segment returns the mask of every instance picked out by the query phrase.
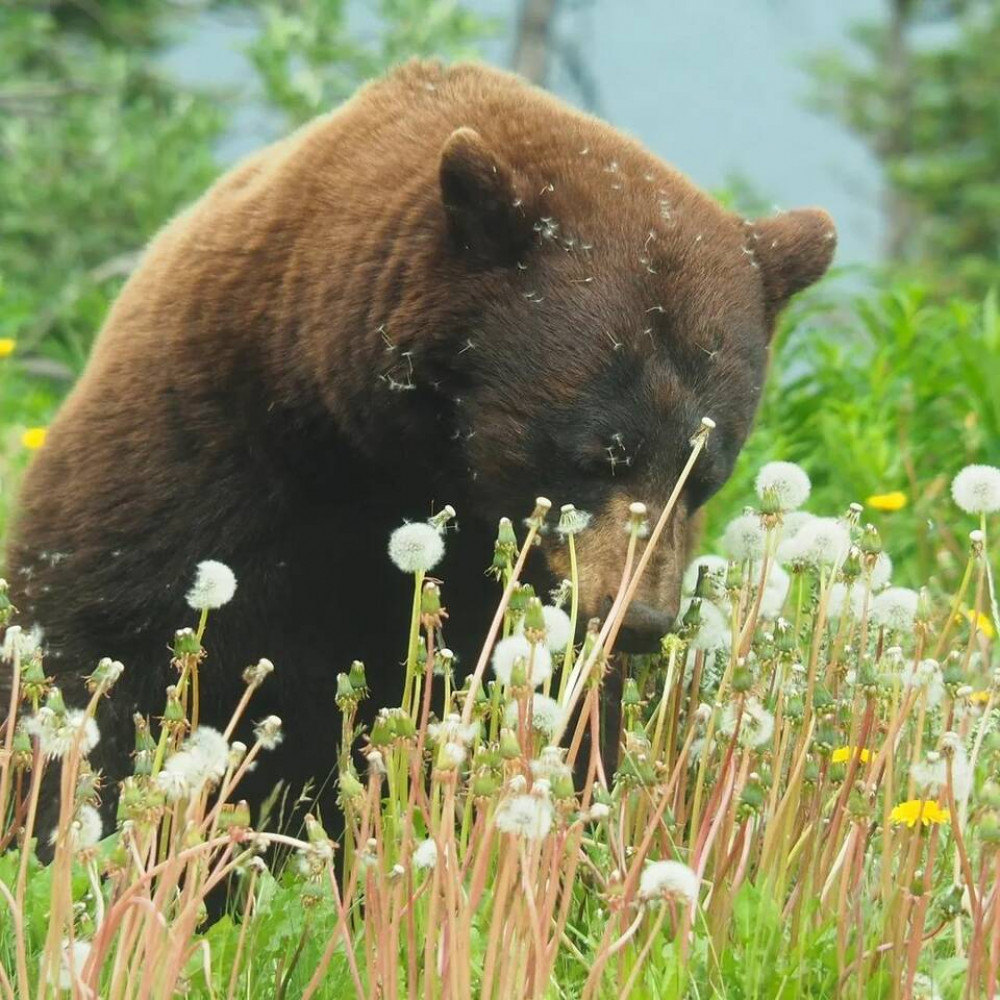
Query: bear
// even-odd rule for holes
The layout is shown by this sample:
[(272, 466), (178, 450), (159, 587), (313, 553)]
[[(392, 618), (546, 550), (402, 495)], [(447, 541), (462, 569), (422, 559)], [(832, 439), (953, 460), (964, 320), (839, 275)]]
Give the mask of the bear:
[[(104, 774), (107, 801), (131, 767), (134, 713), (161, 714), (165, 687), (177, 678), (168, 651), (176, 627), (195, 624), (184, 597), (201, 560), (223, 561), (238, 579), (234, 599), (210, 615), (201, 678), (201, 721), (222, 728), (242, 692), (241, 671), (264, 656), (277, 666), (251, 702), (251, 719), (274, 713), (284, 719), (285, 739), (240, 789), (258, 807), (280, 777), (296, 788), (334, 768), (340, 739), (335, 678), (355, 657), (366, 663), (372, 706), (399, 704), (413, 582), (387, 559), (387, 537), (403, 520), (424, 520), (451, 503), (459, 514), (441, 566), (448, 642), (466, 665), (477, 655), (500, 592), (486, 574), (500, 517), (525, 517), (538, 494), (587, 512), (590, 526), (578, 536), (581, 622), (606, 613), (621, 576), (629, 502), (643, 501), (655, 519), (676, 481), (702, 416), (716, 423), (633, 604), (621, 642), (654, 649), (676, 614), (690, 529), (704, 503), (726, 481), (755, 418), (777, 315), (793, 295), (821, 278), (831, 262), (837, 238), (827, 212), (804, 208), (750, 221), (732, 213), (624, 133), (503, 71), (480, 65), (413, 61), (362, 87), (349, 102), (239, 163), (154, 237), (107, 317), (82, 376), (63, 405), (25, 478), (7, 554), (7, 573), (22, 624), (41, 627), (48, 664), (71, 705), (84, 702), (83, 679), (104, 655), (122, 660), (126, 673), (98, 713), (102, 737), (92, 759)], [(551, 530), (529, 560), (527, 574), (541, 593), (568, 575), (566, 549)]]

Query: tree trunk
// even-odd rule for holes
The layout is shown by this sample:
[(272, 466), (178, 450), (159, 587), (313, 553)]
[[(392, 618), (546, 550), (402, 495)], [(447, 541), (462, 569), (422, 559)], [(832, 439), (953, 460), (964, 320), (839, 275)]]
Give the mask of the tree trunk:
[(535, 84), (544, 85), (546, 81), (551, 35), (559, 0), (523, 0), (517, 32), (513, 62), (513, 70)]

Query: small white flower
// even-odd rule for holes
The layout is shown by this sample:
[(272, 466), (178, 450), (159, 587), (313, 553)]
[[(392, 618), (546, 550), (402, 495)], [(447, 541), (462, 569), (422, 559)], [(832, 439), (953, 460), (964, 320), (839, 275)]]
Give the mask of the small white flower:
[[(699, 619), (697, 631), (690, 640), (690, 649), (712, 651), (729, 648), (732, 639), (730, 623), (720, 609), (709, 601), (701, 598), (698, 609)], [(677, 617), (677, 622), (682, 622), (692, 603), (692, 599), (688, 598), (681, 602)]]
[(722, 599), (725, 595), (725, 582), (729, 564), (727, 559), (716, 555), (703, 555), (692, 561), (684, 573), (683, 582), (683, 592), (688, 595), (694, 594), (701, 568), (705, 567), (707, 588), (705, 596), (711, 599)]
[(224, 563), (214, 560), (206, 560), (198, 563), (194, 583), (186, 596), (187, 604), (195, 610), (201, 611), (217, 609), (228, 603), (233, 597), (237, 586), (234, 572)]
[(528, 794), (518, 794), (505, 799), (497, 809), (494, 819), (497, 827), (501, 832), (523, 837), (532, 840), (540, 840), (545, 838), (551, 830), (554, 814), (553, 806), (549, 800), (543, 796)]
[(765, 535), (759, 515), (751, 513), (742, 515), (729, 522), (724, 532), (722, 543), (723, 547), (733, 561), (740, 562), (760, 559), (763, 554)]
[[(771, 740), (774, 730), (774, 716), (762, 706), (755, 697), (748, 697), (744, 700), (742, 714), (740, 718), (739, 743), (746, 747), (760, 747)], [(719, 731), (729, 736), (735, 731), (737, 718), (736, 705), (731, 702), (726, 705), (719, 723)]]
[(510, 685), (512, 672), (517, 661), (521, 660), (530, 685), (537, 687), (552, 675), (552, 659), (548, 648), (540, 643), (531, 644), (523, 635), (512, 635), (498, 642), (493, 651), (492, 664), (495, 675), (505, 685)]
[(642, 871), (639, 884), (638, 895), (641, 900), (668, 899), (689, 905), (695, 903), (699, 897), (700, 881), (696, 872), (683, 863), (672, 860), (650, 862)]
[(414, 868), (419, 869), (432, 869), (436, 866), (438, 855), (437, 846), (433, 839), (429, 838), (422, 841), (415, 849), (412, 856), (412, 863)]
[[(541, 608), (545, 626), (545, 645), (553, 653), (562, 653), (571, 639), (571, 622), (570, 617), (563, 609), (550, 605), (546, 605)], [(515, 628), (515, 634), (523, 636), (524, 628), (524, 618), (521, 616)]]
[(969, 465), (960, 471), (952, 481), (951, 490), (954, 501), (965, 512), (974, 514), (991, 513), (1000, 510), (1000, 469), (986, 465)]
[(883, 626), (889, 629), (902, 630), (910, 628), (914, 622), (919, 599), (917, 592), (907, 588), (891, 587), (873, 598), (871, 604), (871, 618), (874, 624)]
[[(57, 975), (56, 985), (61, 990), (71, 990), (79, 980), (92, 948), (91, 942), (77, 939), (70, 944), (69, 940), (63, 939), (60, 956), (60, 963)], [(88, 992), (83, 988), (83, 994)]]
[(44, 705), (34, 716), (27, 719), (24, 726), (30, 736), (37, 737), (42, 755), (50, 759), (60, 759), (70, 752), (75, 742), (79, 739), (79, 752), (82, 758), (88, 756), (100, 740), (100, 734), (96, 722), (82, 710), (76, 709), (68, 711), (65, 715), (59, 715)]
[(767, 493), (775, 497), (782, 511), (793, 511), (800, 507), (808, 499), (811, 488), (809, 477), (801, 467), (793, 463), (777, 461), (766, 464), (761, 468), (756, 479), (755, 488), (758, 495), (763, 501)]
[(432, 569), (444, 555), (444, 542), (438, 530), (426, 522), (406, 523), (393, 531), (390, 537), (388, 550), (390, 558), (397, 568), (406, 573), (415, 573)]
[[(552, 698), (539, 693), (533, 693), (531, 707), (531, 724), (534, 731), (546, 736), (552, 736), (560, 725), (563, 715), (562, 709), (558, 702)], [(515, 728), (519, 725), (520, 716), (519, 701), (513, 700), (507, 706), (505, 712), (505, 724), (511, 728)]]

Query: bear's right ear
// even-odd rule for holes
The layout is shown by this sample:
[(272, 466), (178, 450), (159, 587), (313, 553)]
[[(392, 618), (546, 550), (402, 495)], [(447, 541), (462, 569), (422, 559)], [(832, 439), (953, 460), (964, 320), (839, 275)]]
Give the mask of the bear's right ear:
[(509, 166), (491, 152), (479, 134), (471, 128), (464, 127), (452, 132), (442, 149), (439, 172), (442, 200), (447, 218), (449, 232), (457, 246), (488, 262), (502, 263), (513, 262), (530, 238), (531, 227), (517, 194), (513, 172)]

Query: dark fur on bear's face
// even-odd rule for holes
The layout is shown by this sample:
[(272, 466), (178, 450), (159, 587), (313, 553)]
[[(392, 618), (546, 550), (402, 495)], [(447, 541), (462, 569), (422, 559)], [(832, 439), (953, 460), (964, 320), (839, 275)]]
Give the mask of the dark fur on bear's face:
[[(364, 89), (344, 107), (237, 166), (156, 238), (107, 319), (85, 373), (60, 413), (27, 477), (8, 554), (8, 573), (23, 622), (45, 628), (48, 665), (75, 704), (85, 698), (81, 679), (104, 654), (122, 659), (127, 671), (101, 713), (102, 739), (95, 758), (113, 780), (128, 772), (132, 712), (159, 713), (172, 672), (167, 647), (174, 630), (195, 618), (183, 599), (199, 560), (213, 558), (230, 564), (239, 582), (235, 600), (210, 616), (202, 681), (202, 720), (221, 727), (241, 693), (240, 671), (264, 655), (278, 668), (253, 701), (252, 719), (274, 712), (286, 721), (287, 742), (252, 775), (248, 797), (260, 801), (278, 775), (292, 779), (328, 772), (336, 757), (335, 674), (356, 657), (366, 660), (375, 706), (399, 702), (411, 583), (388, 562), (384, 546), (393, 527), (454, 503), (461, 525), (439, 570), (451, 616), (445, 638), (467, 661), (476, 654), (498, 594), (486, 575), (498, 516), (522, 517), (539, 493), (591, 512), (594, 525), (579, 537), (583, 615), (599, 614), (621, 573), (628, 501), (643, 500), (655, 517), (673, 486), (701, 416), (718, 424), (638, 595), (653, 641), (674, 612), (690, 517), (729, 474), (757, 407), (774, 317), (791, 295), (823, 274), (834, 249), (832, 226), (824, 212), (802, 210), (751, 223), (726, 212), (677, 173), (617, 131), (504, 74), (475, 65), (449, 69), (414, 62)], [(541, 587), (566, 574), (565, 550), (550, 537), (528, 567)]]

